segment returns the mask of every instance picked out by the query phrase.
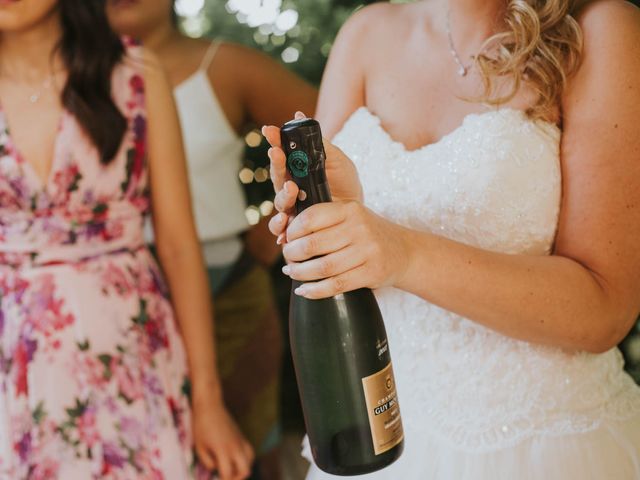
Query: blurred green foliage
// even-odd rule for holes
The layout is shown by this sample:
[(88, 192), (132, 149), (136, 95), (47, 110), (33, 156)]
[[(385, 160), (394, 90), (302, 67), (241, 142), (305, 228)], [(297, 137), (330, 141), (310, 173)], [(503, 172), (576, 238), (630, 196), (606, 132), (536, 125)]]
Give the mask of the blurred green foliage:
[(333, 41), (340, 27), (353, 12), (364, 5), (376, 1), (350, 0), (283, 0), (281, 10), (293, 9), (299, 13), (297, 25), (284, 35), (270, 34), (266, 35), (260, 32), (260, 28), (253, 28), (239, 22), (234, 14), (228, 12), (225, 0), (210, 0), (205, 5), (204, 14), (208, 20), (207, 33), (247, 45), (261, 50), (281, 60), (282, 52), (289, 47), (295, 47), (299, 52), (299, 59), (289, 64), (290, 68), (314, 84), (318, 85)]
[[(378, 0), (282, 0), (281, 10), (292, 9), (298, 12), (298, 21), (296, 26), (284, 34), (261, 32), (261, 28), (249, 26), (240, 22), (235, 14), (229, 12), (227, 8), (227, 0), (207, 0), (204, 9), (198, 19), (190, 19), (183, 24), (186, 30), (199, 29), (199, 34), (218, 37), (243, 44), (263, 51), (281, 61), (284, 50), (292, 46), (299, 54), (298, 60), (287, 64), (291, 69), (314, 84), (319, 84), (328, 55), (337, 32), (348, 17), (360, 7)], [(627, 364), (627, 369), (640, 384), (640, 321), (621, 345)], [(250, 205), (258, 205), (262, 202), (271, 198), (273, 193), (268, 182), (258, 183), (254, 182), (246, 187)], [(257, 148), (247, 149), (246, 164), (252, 169), (267, 165), (264, 145)], [(281, 290), (282, 304), (286, 304), (288, 293), (286, 288)], [(632, 0), (636, 5), (640, 5), (640, 0)]]

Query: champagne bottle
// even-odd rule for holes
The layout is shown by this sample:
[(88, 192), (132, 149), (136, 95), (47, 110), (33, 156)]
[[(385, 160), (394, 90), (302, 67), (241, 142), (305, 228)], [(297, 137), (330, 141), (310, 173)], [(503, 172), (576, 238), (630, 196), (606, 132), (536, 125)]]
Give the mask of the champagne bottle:
[[(393, 463), (402, 454), (404, 437), (388, 343), (382, 316), (372, 291), (368, 289), (361, 289), (320, 300), (309, 300), (292, 293), (290, 305), (290, 342), (305, 422), (313, 456), (318, 468), (335, 475), (359, 475), (379, 470)], [(312, 119), (290, 121), (282, 127), (281, 138), (289, 173), (300, 189), (296, 209), (298, 213), (315, 204), (332, 200), (325, 172), (325, 155), (319, 123)], [(293, 290), (301, 283), (293, 281)]]

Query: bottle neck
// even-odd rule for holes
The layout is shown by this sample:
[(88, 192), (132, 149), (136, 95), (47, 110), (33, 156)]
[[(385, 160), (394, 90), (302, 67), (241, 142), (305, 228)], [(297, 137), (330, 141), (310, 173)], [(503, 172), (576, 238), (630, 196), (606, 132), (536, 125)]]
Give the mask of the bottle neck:
[(332, 197), (324, 169), (321, 168), (315, 171), (311, 171), (307, 177), (295, 180), (301, 192), (298, 198), (296, 205), (297, 213), (300, 213), (311, 206), (320, 203), (332, 202)]

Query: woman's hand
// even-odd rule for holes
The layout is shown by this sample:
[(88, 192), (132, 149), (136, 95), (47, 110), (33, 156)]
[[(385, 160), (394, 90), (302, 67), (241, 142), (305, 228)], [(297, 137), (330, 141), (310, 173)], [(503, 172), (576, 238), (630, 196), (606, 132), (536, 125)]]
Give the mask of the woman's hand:
[(406, 272), (409, 258), (407, 230), (380, 217), (356, 201), (341, 201), (315, 205), (307, 209), (294, 219), (286, 230), (286, 244), (283, 250), (288, 264), (282, 271), (292, 278), (305, 283), (298, 288), (295, 293), (310, 299), (326, 298), (345, 292), (361, 288), (377, 288), (398, 283)]
[(158, 59), (147, 52), (140, 63), (145, 72), (145, 91), (154, 101), (147, 104), (149, 164), (154, 226), (159, 258), (169, 284), (171, 296), (187, 354), (193, 392), (193, 431), (198, 456), (205, 467), (218, 470), (221, 480), (239, 480), (247, 477), (253, 457), (250, 447), (243, 439), (224, 408), (220, 393), (214, 342), (213, 316), (207, 279), (192, 214), (186, 164), (180, 136), (180, 127), (170, 86)]
[[(271, 177), (276, 194), (275, 205), (280, 214), (275, 216), (270, 223), (270, 229), (278, 238), (278, 244), (284, 241), (283, 232), (294, 213), (293, 209), (299, 192), (296, 184), (290, 178), (286, 168), (286, 156), (281, 147), (280, 128), (273, 126), (265, 126), (262, 130), (263, 134), (272, 147), (269, 151), (269, 157), (271, 161)], [(324, 140), (325, 152), (327, 156), (325, 166), (327, 177), (334, 201), (347, 201), (351, 200), (363, 201), (362, 189), (355, 165), (343, 152), (328, 141)], [(294, 118), (298, 119), (306, 118), (304, 114), (298, 112)]]
[[(269, 126), (263, 128), (263, 133), (272, 146), (269, 152), (271, 163), (271, 176), (276, 193), (275, 206), (279, 213), (272, 218), (269, 225), (271, 232), (278, 237), (278, 244), (286, 243), (283, 252), (288, 263), (283, 271), (293, 279), (306, 282), (296, 290), (296, 294), (310, 298), (324, 298), (363, 287), (374, 288), (393, 284), (402, 276), (407, 264), (405, 242), (402, 235), (405, 230), (372, 213), (362, 205), (362, 190), (354, 164), (342, 151), (325, 140), (326, 170), (334, 202), (312, 206), (294, 219), (294, 209), (299, 190), (286, 171), (286, 158), (280, 142), (280, 128)], [(305, 118), (303, 114), (297, 112), (296, 119)]]
[(219, 480), (242, 480), (249, 477), (254, 459), (254, 454), (251, 446), (243, 437), (238, 428), (222, 403), (200, 400), (194, 400), (192, 417), (194, 441), (197, 454), (201, 464), (208, 470), (217, 471)]

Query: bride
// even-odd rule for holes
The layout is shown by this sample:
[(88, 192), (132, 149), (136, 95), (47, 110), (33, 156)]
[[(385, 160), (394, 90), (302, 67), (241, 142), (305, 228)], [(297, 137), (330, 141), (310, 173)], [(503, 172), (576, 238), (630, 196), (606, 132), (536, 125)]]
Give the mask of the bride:
[[(633, 326), (640, 309), (640, 42), (640, 10), (620, 0), (582, 2), (567, 0), (430, 0), (401, 5), (380, 3), (361, 10), (346, 24), (335, 43), (323, 84), (317, 117), (336, 146), (327, 143), (327, 170), (335, 202), (316, 206), (292, 219), (292, 208), (299, 190), (287, 177), (277, 127), (266, 127), (279, 213), (270, 224), (289, 261), (284, 273), (305, 283), (295, 293), (313, 299), (363, 287), (375, 288), (388, 330), (406, 436), (404, 456), (387, 469), (363, 477), (378, 480), (505, 480), (640, 479), (640, 390), (625, 373), (617, 344)], [(309, 479), (332, 478), (312, 466)]]

